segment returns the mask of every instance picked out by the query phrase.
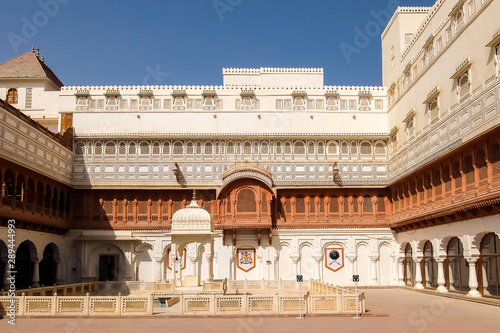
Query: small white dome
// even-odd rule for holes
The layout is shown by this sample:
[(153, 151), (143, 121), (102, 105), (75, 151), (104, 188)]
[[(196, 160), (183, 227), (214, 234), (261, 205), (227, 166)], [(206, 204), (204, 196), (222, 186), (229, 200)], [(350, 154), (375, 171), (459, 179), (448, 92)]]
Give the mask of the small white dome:
[(203, 209), (197, 204), (194, 198), (191, 202), (186, 208), (179, 210), (175, 212), (172, 218), (172, 232), (179, 232), (183, 231), (191, 233), (191, 232), (204, 231), (213, 231), (212, 219), (209, 213), (204, 209)]

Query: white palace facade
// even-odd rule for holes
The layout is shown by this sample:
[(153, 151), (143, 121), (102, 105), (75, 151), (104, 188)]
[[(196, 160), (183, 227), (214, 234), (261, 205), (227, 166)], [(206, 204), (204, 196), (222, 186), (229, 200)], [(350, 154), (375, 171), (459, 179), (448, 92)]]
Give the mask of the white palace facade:
[[(329, 86), (323, 82), (323, 68), (224, 68), (221, 86), (64, 86), (34, 49), (0, 65), (0, 182), (2, 186), (0, 205), (0, 282), (7, 286), (8, 220), (16, 220), (15, 246), (18, 289), (34, 286), (98, 280), (160, 281), (209, 280), (292, 280), (297, 275), (341, 286), (353, 285), (352, 274), (360, 275), (360, 286), (408, 286), (466, 293), (471, 296), (500, 296), (500, 0), (439, 0), (431, 7), (398, 7), (382, 34), (383, 86)], [(204, 210), (212, 225), (202, 222), (197, 205)], [(184, 231), (175, 231), (176, 216), (185, 223)], [(172, 272), (180, 266), (178, 277)], [(195, 189), (196, 200), (190, 204)]]

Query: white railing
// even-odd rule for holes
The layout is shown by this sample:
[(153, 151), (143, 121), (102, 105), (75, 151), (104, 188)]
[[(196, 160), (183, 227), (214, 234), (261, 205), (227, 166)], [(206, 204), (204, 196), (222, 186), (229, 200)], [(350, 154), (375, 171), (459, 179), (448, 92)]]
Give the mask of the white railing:
[(129, 296), (90, 296), (87, 292), (87, 296), (30, 296), (0, 297), (0, 315), (5, 315), (14, 312), (18, 315), (55, 316), (63, 316), (67, 315), (76, 316), (88, 316), (131, 315), (153, 315), (153, 300), (152, 296), (141, 296), (137, 297)]
[[(56, 293), (62, 296), (69, 296), (84, 295), (87, 293), (91, 293), (95, 291), (95, 287), (94, 282), (85, 282), (87, 283), (82, 283), (59, 285), (45, 287), (43, 286), (41, 287), (24, 289), (15, 291), (15, 296), (21, 296), (23, 293), (27, 296), (51, 296)], [(7, 291), (0, 291), (0, 296), (6, 296), (10, 293)]]
[[(176, 313), (171, 311), (167, 314), (176, 315), (219, 315), (226, 314), (249, 315), (290, 314), (298, 314), (300, 311), (300, 302), (302, 302), (302, 308), (301, 310), (303, 314), (314, 313), (322, 314), (335, 313), (356, 313), (356, 294), (312, 295), (308, 293), (302, 296), (262, 295), (180, 295), (179, 305)], [(365, 298), (364, 293), (360, 293), (357, 298), (358, 312), (365, 313)]]
[[(42, 289), (47, 293), (53, 289), (66, 290), (67, 296), (60, 296), (56, 293), (52, 296), (46, 296), (37, 290), (43, 288), (33, 288), (39, 295), (29, 296), (24, 294), (12, 297), (0, 296), (0, 316), (14, 312), (19, 315), (63, 316), (67, 315), (82, 316), (136, 315), (153, 315), (153, 297), (167, 299), (168, 311), (156, 309), (157, 313), (163, 312), (169, 315), (210, 315), (233, 314), (239, 315), (296, 314), (300, 311), (304, 314), (313, 313), (324, 314), (365, 312), (365, 293), (356, 294), (351, 290), (312, 280), (303, 282), (302, 292), (299, 296), (298, 282), (289, 280), (254, 280), (232, 281), (223, 280), (207, 283), (202, 290), (190, 293), (176, 291), (172, 283), (129, 281), (92, 282), (72, 285), (58, 286)], [(88, 291), (85, 296), (69, 296), (68, 293), (74, 292), (76, 287), (80, 290), (87, 289), (97, 293), (110, 293), (123, 289), (130, 291), (143, 291), (149, 293), (124, 296), (120, 293), (116, 296), (99, 295), (91, 297)], [(222, 295), (227, 289), (228, 293)]]

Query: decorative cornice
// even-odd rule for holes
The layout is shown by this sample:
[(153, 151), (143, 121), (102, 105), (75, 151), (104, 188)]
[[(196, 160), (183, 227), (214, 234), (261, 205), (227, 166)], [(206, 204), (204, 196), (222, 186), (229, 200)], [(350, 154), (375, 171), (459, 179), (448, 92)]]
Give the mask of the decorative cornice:
[(391, 133), (77, 133), (74, 138), (81, 139), (106, 138), (110, 139), (117, 138), (156, 138), (154, 139), (163, 138), (174, 138), (178, 139), (185, 138), (232, 138), (249, 137), (253, 138), (268, 137), (274, 137), (283, 138), (287, 137), (300, 138), (313, 138), (324, 137), (331, 138), (356, 137), (364, 138), (377, 137), (377, 138), (384, 137), (388, 137)]

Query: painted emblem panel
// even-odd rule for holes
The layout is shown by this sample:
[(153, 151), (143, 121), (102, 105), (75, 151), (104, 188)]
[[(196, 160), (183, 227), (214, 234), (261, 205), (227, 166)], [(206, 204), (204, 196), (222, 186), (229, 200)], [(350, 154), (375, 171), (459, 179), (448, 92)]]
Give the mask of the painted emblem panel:
[(344, 267), (344, 249), (342, 248), (326, 248), (325, 251), (325, 267), (335, 272), (339, 270)]
[(248, 249), (238, 249), (238, 258), (237, 267), (242, 270), (246, 272), (248, 272), (254, 268), (256, 267), (255, 257), (256, 251), (253, 247)]

